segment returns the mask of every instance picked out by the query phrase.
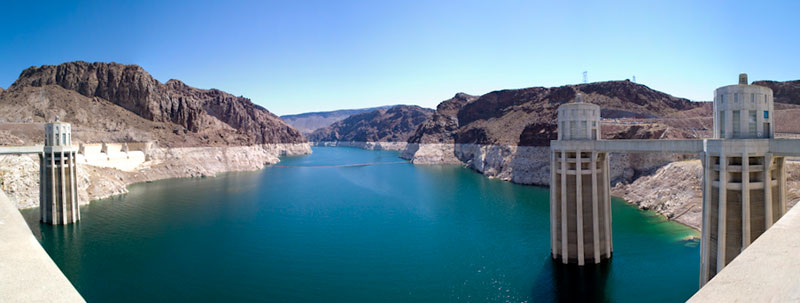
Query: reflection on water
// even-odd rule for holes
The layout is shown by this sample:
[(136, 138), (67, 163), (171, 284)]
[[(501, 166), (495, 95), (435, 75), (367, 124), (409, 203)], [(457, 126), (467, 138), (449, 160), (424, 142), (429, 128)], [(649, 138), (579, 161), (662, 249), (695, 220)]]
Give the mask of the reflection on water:
[(578, 266), (574, 264), (564, 264), (559, 260), (551, 260), (549, 262), (545, 262), (539, 275), (539, 278), (532, 294), (532, 298), (551, 298), (549, 302), (610, 302), (607, 285), (608, 280), (612, 265), (613, 260), (607, 260), (598, 264), (588, 264), (585, 266)]

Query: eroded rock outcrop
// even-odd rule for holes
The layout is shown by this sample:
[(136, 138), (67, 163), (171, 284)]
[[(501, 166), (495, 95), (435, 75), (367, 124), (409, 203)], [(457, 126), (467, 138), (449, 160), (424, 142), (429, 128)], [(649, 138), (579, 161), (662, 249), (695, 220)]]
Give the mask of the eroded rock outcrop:
[(462, 93), (458, 93), (452, 98), (441, 102), (432, 116), (417, 127), (413, 134), (408, 140), (409, 143), (435, 144), (444, 143), (455, 143), (455, 133), (458, 129), (459, 125), (458, 120), (458, 113), (465, 105), (479, 98), (478, 97)]
[[(612, 187), (612, 195), (620, 197), (642, 209), (650, 209), (666, 216), (667, 218), (699, 230), (702, 224), (702, 166), (700, 160), (676, 161), (659, 168), (652, 173), (641, 177), (630, 183), (619, 183)], [(793, 161), (787, 161), (787, 208), (795, 205), (800, 197), (800, 163)]]
[[(140, 66), (98, 62), (92, 63), (77, 61), (54, 66), (46, 65), (26, 69), (2, 97), (1, 104), (17, 101), (4, 99), (21, 99), (25, 103), (49, 103), (51, 94), (66, 95), (62, 92), (53, 92), (53, 86), (76, 92), (94, 102), (106, 101), (125, 109), (144, 119), (162, 124), (149, 125), (153, 129), (166, 129), (180, 135), (195, 135), (211, 141), (209, 136), (222, 137), (218, 145), (249, 145), (269, 143), (298, 143), (307, 141), (298, 131), (267, 110), (242, 97), (238, 97), (216, 89), (197, 89), (177, 80), (171, 80), (163, 84), (156, 80)], [(38, 120), (47, 121), (48, 104), (42, 104), (37, 108), (31, 108), (34, 116), (42, 116)], [(78, 114), (67, 111), (63, 117), (64, 121), (74, 123)]]

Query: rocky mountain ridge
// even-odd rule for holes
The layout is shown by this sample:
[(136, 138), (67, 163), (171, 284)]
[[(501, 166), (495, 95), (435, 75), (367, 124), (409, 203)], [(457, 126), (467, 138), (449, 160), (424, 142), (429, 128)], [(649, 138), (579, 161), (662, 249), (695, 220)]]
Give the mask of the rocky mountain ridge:
[(308, 136), (311, 141), (318, 142), (335, 142), (339, 141), (350, 142), (407, 142), (419, 125), (433, 115), (433, 110), (411, 105), (398, 105), (387, 109), (379, 109), (364, 113), (353, 115), (328, 127), (316, 130)]
[(296, 128), (305, 134), (309, 134), (318, 129), (327, 127), (336, 122), (343, 120), (349, 116), (379, 109), (388, 109), (394, 105), (387, 105), (389, 106), (384, 106), (356, 109), (346, 109), (330, 111), (316, 112), (312, 112), (280, 116), (284, 121)]
[[(424, 123), (411, 138), (409, 143), (434, 143), (453, 142), (461, 144), (490, 144), (529, 146), (549, 146), (549, 141), (557, 137), (556, 126), (556, 109), (562, 104), (574, 100), (576, 94), (581, 93), (586, 102), (593, 103), (601, 106), (601, 116), (606, 119), (650, 119), (659, 118), (701, 107), (701, 103), (692, 102), (687, 99), (672, 96), (629, 81), (609, 81), (549, 88), (537, 87), (494, 91), (478, 97), (458, 95), (439, 104), (447, 107), (443, 111), (437, 110), (432, 119)], [(659, 128), (666, 129), (668, 125), (660, 125)]]
[[(109, 131), (114, 129), (96, 129), (97, 120), (87, 123), (95, 117), (102, 122), (113, 117), (103, 117), (81, 109), (93, 103), (109, 103), (94, 106), (116, 115), (125, 115), (112, 108), (116, 105), (147, 121), (125, 121), (126, 131), (136, 131), (151, 135), (155, 139), (168, 146), (173, 144), (205, 146), (210, 145), (246, 145), (276, 143), (301, 143), (306, 141), (301, 133), (264, 108), (243, 97), (238, 97), (216, 89), (197, 89), (175, 79), (161, 84), (140, 66), (98, 62), (92, 63), (77, 61), (56, 65), (46, 65), (25, 69), (16, 81), (0, 97), (0, 111), (16, 111), (21, 113), (10, 113), (8, 120), (2, 122), (43, 122), (53, 120), (53, 112), (60, 112), (64, 121), (77, 123), (78, 128), (94, 128), (96, 132)], [(77, 116), (87, 116), (84, 123)], [(181, 140), (177, 137), (191, 137)], [(30, 110), (29, 115), (25, 115), (26, 110)]]

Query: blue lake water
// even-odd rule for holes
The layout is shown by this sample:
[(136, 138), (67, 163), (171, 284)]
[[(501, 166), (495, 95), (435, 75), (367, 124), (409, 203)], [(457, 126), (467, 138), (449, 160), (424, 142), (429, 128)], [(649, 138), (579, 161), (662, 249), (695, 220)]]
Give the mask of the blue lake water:
[[(600, 266), (574, 267), (553, 263), (549, 254), (549, 189), (492, 180), (460, 166), (416, 166), (401, 162), (396, 152), (318, 147), (310, 156), (284, 157), (279, 165), (255, 172), (227, 173), (214, 178), (177, 179), (132, 185), (128, 194), (91, 203), (81, 208), (82, 222), (68, 226), (51, 226), (38, 223), (38, 209), (22, 211), (35, 235), (72, 283), (89, 302), (537, 302), (553, 302), (579, 300), (618, 302), (682, 302), (698, 289), (699, 247), (697, 240), (683, 240), (697, 232), (650, 212), (641, 211), (615, 198), (613, 204), (614, 255), (611, 261)], [(364, 166), (337, 166), (358, 163), (388, 163)]]

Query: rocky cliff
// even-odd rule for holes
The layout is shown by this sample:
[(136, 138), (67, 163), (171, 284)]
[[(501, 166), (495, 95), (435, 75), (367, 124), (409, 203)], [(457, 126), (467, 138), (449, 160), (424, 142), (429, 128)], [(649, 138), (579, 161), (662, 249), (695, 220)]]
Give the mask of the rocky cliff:
[(364, 113), (353, 115), (328, 127), (317, 130), (308, 136), (311, 141), (320, 142), (407, 142), (419, 125), (424, 122), (433, 115), (433, 110), (417, 106), (399, 105), (386, 109), (379, 109)]
[[(661, 118), (667, 115), (697, 108), (700, 104), (672, 96), (629, 81), (610, 81), (548, 88), (538, 87), (490, 92), (463, 106), (457, 113), (458, 128), (454, 136), (456, 143), (469, 144), (484, 144), (534, 146), (549, 146), (549, 141), (556, 136), (556, 109), (562, 104), (574, 100), (577, 93), (581, 93), (586, 102), (597, 104), (601, 107), (601, 116), (606, 119), (618, 119), (625, 118), (634, 119)], [(658, 125), (664, 129), (668, 126)]]
[[(128, 132), (134, 137), (143, 136), (159, 141), (164, 146), (234, 146), (274, 143), (299, 143), (307, 141), (298, 131), (264, 108), (254, 104), (247, 98), (235, 96), (216, 89), (197, 89), (174, 79), (162, 84), (139, 66), (110, 63), (70, 62), (55, 66), (48, 65), (27, 68), (0, 98), (0, 112), (4, 113), (5, 122), (43, 122), (53, 120), (56, 115), (61, 116), (64, 121), (76, 124), (77, 128), (86, 132)], [(89, 136), (87, 141), (98, 141), (95, 136)], [(79, 133), (75, 137), (80, 142), (83, 134)], [(132, 113), (126, 115), (122, 110)]]
[(455, 134), (458, 129), (458, 113), (465, 105), (479, 98), (478, 97), (462, 93), (458, 93), (452, 98), (441, 102), (437, 107), (433, 115), (416, 129), (413, 135), (407, 141), (411, 143), (423, 143), (427, 144), (436, 143), (453, 143)]

